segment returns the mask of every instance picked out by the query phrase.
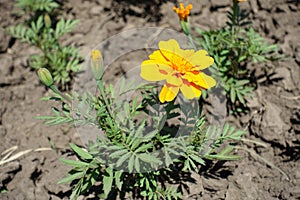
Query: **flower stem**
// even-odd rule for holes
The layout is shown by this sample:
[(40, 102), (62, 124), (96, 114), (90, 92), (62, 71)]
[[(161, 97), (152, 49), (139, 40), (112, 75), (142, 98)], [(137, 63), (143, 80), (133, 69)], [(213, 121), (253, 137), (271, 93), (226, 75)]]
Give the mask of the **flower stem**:
[(71, 105), (72, 103), (72, 99), (68, 96), (59, 91), (57, 87), (54, 85), (49, 86), (50, 89), (57, 94), (63, 99), (61, 100), (64, 100)]
[(111, 109), (110, 110), (110, 106), (105, 95), (103, 83), (103, 81), (99, 79), (98, 81), (97, 79), (97, 85), (100, 91), (102, 98), (103, 99), (105, 104), (106, 104), (107, 111), (109, 112), (111, 118), (113, 119), (113, 113)]
[(190, 44), (195, 51), (197, 51), (197, 49), (193, 41), (193, 39), (191, 35), (192, 34), (188, 34), (187, 36)]

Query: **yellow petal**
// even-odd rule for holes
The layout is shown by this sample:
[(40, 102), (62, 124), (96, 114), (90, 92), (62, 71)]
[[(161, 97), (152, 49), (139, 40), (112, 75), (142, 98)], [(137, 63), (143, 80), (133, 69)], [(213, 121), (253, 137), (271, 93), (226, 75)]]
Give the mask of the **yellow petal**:
[(202, 72), (200, 72), (199, 75), (202, 78), (199, 78), (199, 82), (198, 83), (200, 84), (194, 83), (197, 85), (206, 89), (208, 89), (215, 86), (216, 84), (215, 78), (214, 80), (211, 76), (209, 76)]
[(216, 81), (210, 76), (209, 76), (202, 72), (188, 72), (183, 76), (188, 82), (193, 83), (194, 83), (199, 86), (205, 89), (208, 89), (215, 86), (216, 85)]
[(160, 41), (159, 44), (159, 48), (162, 50), (166, 50), (172, 52), (174, 52), (178, 50), (179, 48), (180, 50), (180, 47), (176, 40), (172, 39), (171, 39), (167, 41)]
[(173, 73), (174, 69), (169, 65), (158, 61), (156, 60), (147, 60), (143, 62), (142, 65), (145, 64), (143, 65), (148, 65), (148, 66), (152, 65), (159, 68), (159, 72), (160, 71), (165, 74), (169, 74)]
[(154, 51), (150, 56), (149, 54), (149, 59), (150, 59), (156, 62), (167, 65), (170, 65), (170, 61), (167, 59), (166, 58), (164, 54), (161, 54), (163, 53), (159, 50), (156, 51)]
[(156, 63), (152, 60), (145, 60), (141, 65), (141, 77), (149, 81), (158, 81), (165, 80), (172, 71), (172, 68), (166, 65), (162, 64)]
[(214, 59), (212, 57), (208, 56), (208, 53), (204, 50), (200, 50), (196, 52), (189, 57), (187, 57), (187, 59), (197, 70), (201, 70), (205, 69), (214, 63)]
[(163, 57), (167, 60), (171, 62), (173, 61), (174, 57), (181, 57), (185, 56), (183, 54), (184, 50), (182, 50), (176, 40), (172, 39), (171, 39), (167, 41), (163, 41), (159, 42), (159, 45), (160, 51)]
[(195, 87), (195, 85), (190, 83), (189, 82), (185, 80), (182, 85), (181, 84), (180, 90), (184, 96), (184, 97), (188, 99), (192, 99), (196, 97), (200, 97), (201, 95), (201, 91), (199, 87)]
[(177, 75), (177, 73), (172, 73), (174, 74), (170, 74), (169, 77), (168, 75), (166, 79), (168, 84), (170, 84), (176, 86), (180, 86), (182, 83), (182, 78)]
[(166, 85), (168, 84), (165, 84), (162, 89), (159, 95), (159, 99), (161, 103), (164, 103), (165, 101), (169, 102), (173, 100), (174, 100), (174, 99), (178, 93), (179, 89), (179, 87), (171, 87)]
[(195, 53), (196, 52), (192, 49), (188, 49), (190, 50), (183, 50), (183, 56), (186, 60), (187, 58), (187, 61), (191, 63), (188, 59), (188, 58), (192, 57)]
[(195, 96), (196, 97), (200, 97), (201, 96), (201, 92), (200, 87), (194, 84), (191, 84), (191, 88), (193, 89)]

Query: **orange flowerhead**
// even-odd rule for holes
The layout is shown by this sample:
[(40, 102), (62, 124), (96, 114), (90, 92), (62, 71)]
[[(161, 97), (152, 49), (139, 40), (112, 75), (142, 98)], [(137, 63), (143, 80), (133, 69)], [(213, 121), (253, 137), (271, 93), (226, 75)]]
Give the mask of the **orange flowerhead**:
[(192, 4), (188, 4), (186, 8), (184, 8), (184, 4), (182, 3), (180, 3), (180, 7), (178, 8), (174, 6), (173, 9), (178, 15), (180, 19), (180, 20), (187, 21), (187, 18), (190, 13), (190, 11), (192, 8)]
[(164, 103), (165, 101), (169, 102), (173, 100), (177, 95), (180, 90), (184, 96), (188, 99), (192, 99), (201, 96), (201, 89), (208, 89), (216, 85), (216, 81), (211, 77), (200, 71), (212, 65), (214, 61), (212, 57), (208, 56), (206, 50), (200, 50), (196, 52), (193, 50), (182, 50), (176, 40), (172, 39), (171, 40), (159, 42), (159, 50), (154, 51), (149, 57), (149, 60), (145, 60), (141, 65), (141, 77), (146, 80), (151, 81), (156, 81), (167, 80), (163, 87), (159, 95), (160, 102)]

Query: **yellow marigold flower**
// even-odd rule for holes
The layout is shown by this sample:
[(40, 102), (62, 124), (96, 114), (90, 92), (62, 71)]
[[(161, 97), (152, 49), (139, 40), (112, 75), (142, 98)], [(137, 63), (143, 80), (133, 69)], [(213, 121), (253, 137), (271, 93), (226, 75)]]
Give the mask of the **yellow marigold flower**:
[(192, 99), (201, 96), (201, 89), (207, 89), (212, 87), (216, 85), (216, 81), (211, 77), (200, 71), (208, 67), (213, 64), (214, 60), (212, 57), (208, 56), (206, 50), (200, 50), (195, 52), (194, 50), (182, 50), (176, 40), (172, 39), (171, 40), (159, 42), (159, 50), (154, 51), (149, 57), (149, 60), (145, 60), (141, 65), (141, 77), (146, 80), (151, 81), (156, 81), (167, 80), (163, 87), (159, 95), (160, 102), (164, 103), (165, 101), (169, 102), (173, 100), (177, 95), (180, 90), (184, 96), (188, 99)]
[(181, 21), (182, 20), (187, 21), (187, 18), (190, 13), (190, 11), (192, 8), (193, 7), (192, 4), (188, 4), (186, 8), (184, 8), (184, 4), (182, 3), (180, 3), (180, 7), (178, 8), (174, 6), (173, 9), (178, 15)]

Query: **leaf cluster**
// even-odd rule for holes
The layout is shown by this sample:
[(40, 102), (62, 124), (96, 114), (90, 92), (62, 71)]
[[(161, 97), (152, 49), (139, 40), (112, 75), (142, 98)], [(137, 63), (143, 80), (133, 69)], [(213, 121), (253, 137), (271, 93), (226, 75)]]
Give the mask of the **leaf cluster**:
[(227, 15), (228, 17), (227, 26), (217, 30), (203, 31), (197, 27), (196, 30), (200, 35), (202, 37), (196, 37), (195, 39), (198, 45), (205, 49), (214, 57), (215, 63), (211, 70), (214, 76), (220, 79), (220, 85), (225, 91), (228, 101), (228, 109), (235, 112), (241, 112), (246, 110), (246, 99), (251, 96), (254, 86), (252, 81), (251, 83), (251, 73), (246, 64), (250, 62), (258, 63), (279, 58), (277, 45), (269, 45), (262, 36), (259, 35), (253, 28), (246, 26), (252, 23), (247, 20), (249, 14), (244, 10), (240, 10), (238, 4), (235, 0), (234, 3)]
[(43, 12), (51, 13), (53, 10), (54, 9), (59, 7), (59, 4), (53, 0), (17, 0), (16, 3), (16, 7), (20, 8), (25, 13)]
[[(182, 195), (177, 186), (166, 185), (166, 181), (175, 182), (176, 177), (170, 173), (175, 169), (184, 172), (198, 171), (200, 165), (205, 165), (205, 159), (212, 159), (227, 160), (238, 159), (238, 157), (231, 154), (234, 145), (230, 145), (223, 149), (222, 144), (229, 142), (238, 142), (244, 133), (243, 131), (238, 131), (226, 124), (223, 128), (206, 126), (205, 118), (194, 114), (199, 112), (195, 104), (195, 109), (187, 109), (174, 101), (168, 104), (159, 105), (156, 86), (148, 85), (138, 85), (133, 82), (127, 83), (124, 78), (119, 89), (103, 84), (102, 80), (98, 80), (98, 89), (104, 93), (100, 95), (85, 94), (80, 96), (75, 93), (71, 98), (77, 100), (79, 106), (72, 108), (73, 120), (70, 120), (70, 114), (64, 112), (69, 110), (54, 111), (55, 115), (51, 117), (44, 117), (50, 124), (67, 123), (74, 123), (78, 125), (91, 125), (97, 127), (104, 134), (99, 134), (97, 141), (90, 141), (86, 149), (70, 144), (79, 160), (71, 160), (61, 159), (64, 163), (73, 167), (66, 177), (59, 182), (62, 183), (73, 182), (75, 185), (70, 199), (76, 199), (78, 195), (89, 191), (98, 183), (101, 193), (98, 197), (108, 199), (124, 198), (130, 194), (132, 198), (163, 199), (181, 199)], [(123, 96), (131, 91), (141, 91), (140, 96), (136, 96), (130, 101), (124, 101)], [(172, 120), (176, 120), (179, 122), (172, 125)], [(51, 98), (55, 100), (62, 101), (58, 98)], [(182, 113), (179, 117), (179, 109)]]
[(30, 59), (30, 66), (35, 69), (38, 69), (43, 67), (48, 69), (52, 73), (55, 82), (61, 84), (62, 86), (71, 81), (72, 76), (79, 71), (82, 58), (78, 54), (79, 49), (71, 46), (62, 46), (60, 40), (63, 35), (70, 32), (78, 22), (78, 20), (67, 20), (63, 19), (57, 20), (54, 16), (52, 20), (51, 17), (53, 10), (59, 6), (54, 0), (20, 0), (15, 4), (19, 7), (26, 13), (32, 14), (30, 20), (11, 27), (8, 30), (9, 34), (15, 38), (34, 46), (40, 50), (40, 54), (32, 55)]

